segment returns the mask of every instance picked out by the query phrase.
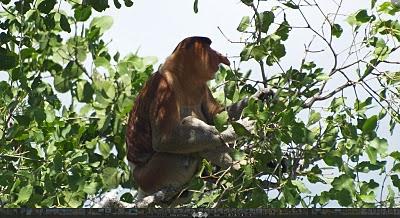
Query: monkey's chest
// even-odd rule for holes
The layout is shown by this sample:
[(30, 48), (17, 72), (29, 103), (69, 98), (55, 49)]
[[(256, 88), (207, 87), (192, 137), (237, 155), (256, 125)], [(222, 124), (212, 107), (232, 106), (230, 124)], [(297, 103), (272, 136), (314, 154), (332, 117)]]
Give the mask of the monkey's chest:
[(201, 120), (206, 121), (206, 119), (201, 109), (201, 105), (197, 105), (195, 106), (184, 106), (180, 108), (180, 113), (181, 119), (182, 119), (188, 116), (192, 116)]

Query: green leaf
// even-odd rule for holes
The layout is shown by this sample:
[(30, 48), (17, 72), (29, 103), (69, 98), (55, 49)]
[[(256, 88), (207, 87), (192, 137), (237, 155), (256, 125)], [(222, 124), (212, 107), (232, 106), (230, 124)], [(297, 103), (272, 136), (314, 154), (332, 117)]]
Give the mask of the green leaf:
[(242, 18), (238, 27), (237, 28), (238, 31), (240, 32), (244, 32), (250, 25), (250, 18), (249, 16), (246, 16), (242, 17)]
[(11, 0), (0, 0), (0, 2), (1, 2), (5, 5), (9, 4)]
[(195, 0), (194, 2), (193, 9), (195, 13), (198, 13), (198, 0)]
[(69, 33), (71, 32), (70, 24), (69, 23), (68, 19), (65, 15), (61, 14), (60, 17), (60, 25), (61, 29)]
[(74, 13), (74, 17), (76, 20), (77, 21), (84, 21), (88, 20), (91, 15), (91, 8), (87, 6), (81, 5), (79, 5), (79, 6), (75, 8)]
[(116, 53), (113, 57), (114, 61), (117, 62), (118, 62), (120, 55), (119, 51), (118, 53), (117, 51)]
[(253, 4), (253, 0), (241, 0), (241, 2), (248, 6), (251, 6)]
[(228, 81), (226, 85), (225, 83), (224, 89), (224, 93), (227, 99), (232, 100), (233, 100), (234, 94), (235, 96), (236, 88), (236, 82), (232, 81)]
[(390, 185), (388, 185), (388, 194), (387, 199), (389, 202), (389, 208), (393, 208), (395, 204), (395, 193)]
[(91, 84), (86, 81), (79, 81), (77, 84), (77, 97), (78, 101), (83, 102), (91, 102), (94, 94), (94, 91), (91, 85)]
[(47, 198), (42, 201), (41, 201), (40, 205), (43, 207), (49, 208), (53, 206), (54, 204), (54, 202), (55, 196), (51, 196)]
[(55, 171), (57, 172), (61, 172), (63, 169), (64, 163), (63, 156), (58, 152), (57, 152), (53, 160), (53, 164), (54, 164), (53, 166)]
[(377, 123), (378, 119), (377, 115), (374, 115), (372, 116), (365, 121), (362, 127), (362, 131), (367, 134), (373, 132), (377, 126)]
[(367, 23), (368, 22), (375, 17), (371, 16), (370, 17), (365, 9), (364, 9), (359, 11), (358, 12), (355, 16), (356, 21), (363, 23)]
[(257, 61), (261, 61), (267, 54), (263, 46), (254, 46), (251, 52), (251, 56)]
[(332, 151), (328, 153), (327, 153), (323, 159), (325, 163), (329, 166), (338, 166), (338, 167), (342, 165), (343, 163), (343, 161), (341, 155), (338, 151)]
[(110, 144), (105, 142), (99, 142), (99, 148), (100, 152), (104, 158), (106, 158), (110, 155), (111, 149), (112, 148)]
[(24, 14), (30, 10), (31, 8), (31, 6), (32, 0), (20, 0), (13, 3), (15, 4), (15, 8), (19, 13)]
[(113, 0), (114, 2), (115, 7), (118, 9), (120, 9), (122, 5), (120, 3), (118, 0)]
[(294, 142), (297, 144), (305, 144), (309, 143), (310, 144), (314, 141), (313, 137), (314, 137), (313, 133), (309, 130), (307, 129), (303, 123), (295, 123), (291, 128), (293, 142)]
[(391, 179), (394, 186), (398, 188), (399, 192), (400, 190), (400, 180), (398, 176), (399, 175), (391, 175)]
[(88, 194), (96, 194), (98, 189), (99, 185), (97, 182), (93, 181), (89, 183), (85, 183), (85, 185), (83, 189), (84, 192)]
[[(7, 170), (0, 170), (0, 174), (2, 175), (0, 178), (0, 186), (4, 187), (8, 185), (13, 183), (14, 181), (14, 176), (15, 172)], [(1, 196), (0, 198), (1, 200)]]
[(128, 203), (133, 203), (135, 199), (134, 198), (131, 193), (127, 192), (123, 194), (120, 198), (120, 200)]
[(313, 111), (315, 110), (311, 110), (311, 114), (308, 121), (307, 126), (310, 126), (314, 124), (320, 120), (321, 118), (321, 114), (318, 112)]
[(337, 38), (339, 38), (343, 32), (343, 31), (342, 27), (338, 24), (333, 24), (331, 28), (331, 31), (332, 35), (336, 37)]
[(114, 85), (111, 81), (103, 81), (102, 83), (101, 92), (102, 96), (109, 99), (110, 100), (115, 98), (116, 92)]
[(332, 112), (337, 112), (338, 109), (342, 107), (341, 106), (345, 105), (344, 104), (344, 102), (345, 98), (341, 97), (337, 97), (337, 98), (335, 97), (331, 102), (330, 107)]
[(375, 164), (377, 160), (377, 153), (378, 153), (376, 149), (375, 148), (370, 146), (366, 146), (366, 151), (370, 161), (373, 164)]
[(356, 99), (355, 104), (354, 102), (354, 107), (357, 111), (361, 111), (361, 112), (365, 110), (366, 109), (365, 107), (369, 105), (371, 105), (372, 101), (372, 97), (368, 97), (365, 101), (361, 102), (359, 101), (361, 100)]
[(80, 207), (83, 203), (84, 199), (84, 196), (82, 192), (76, 192), (64, 191), (63, 194), (64, 194), (64, 198), (68, 206), (72, 208), (76, 208)]
[(386, 59), (389, 55), (391, 53), (390, 49), (387, 45), (387, 44), (383, 39), (379, 39), (376, 44), (374, 52), (374, 57), (379, 60), (382, 61)]
[(0, 70), (8, 70), (13, 68), (17, 66), (18, 64), (18, 55), (14, 53), (14, 52), (0, 47)]
[(320, 74), (316, 77), (317, 82), (318, 81), (326, 81), (330, 79), (330, 76), (327, 74), (322, 73)]
[(354, 179), (348, 175), (347, 174), (343, 174), (338, 177), (334, 178), (334, 179), (331, 184), (332, 184), (332, 187), (336, 190), (348, 190), (349, 192), (352, 196), (356, 193), (355, 188)]
[(118, 172), (118, 168), (108, 167), (104, 169), (102, 173), (102, 179), (106, 188), (109, 189), (115, 188), (119, 185)]
[(274, 12), (269, 11), (265, 11), (259, 14), (260, 21), (259, 24), (258, 24), (261, 32), (267, 33), (271, 24), (273, 23), (275, 17), (273, 13)]
[(371, 9), (373, 9), (374, 8), (377, 1), (378, 0), (371, 0)]
[(300, 203), (301, 197), (296, 189), (298, 187), (296, 187), (292, 185), (285, 185), (283, 189), (283, 195), (288, 204), (292, 205), (293, 206), (298, 205)]
[(56, 24), (54, 19), (54, 15), (56, 14), (52, 13), (45, 16), (47, 17), (44, 18), (44, 22), (46, 26), (47, 29), (50, 30), (54, 29), (55, 28), (55, 24)]
[(21, 188), (18, 194), (18, 198), (16, 202), (17, 203), (22, 204), (22, 205), (26, 203), (30, 198), (32, 194), (33, 190), (33, 186), (30, 184), (27, 185)]
[(103, 68), (107, 69), (111, 68), (111, 65), (109, 60), (104, 57), (97, 57), (94, 61), (95, 66), (98, 67), (105, 67)]
[(394, 172), (398, 172), (396, 173), (400, 172), (400, 163), (396, 163), (396, 165), (395, 163), (391, 171)]
[(64, 93), (68, 91), (72, 88), (72, 84), (70, 80), (63, 77), (59, 75), (55, 75), (57, 76), (54, 76), (54, 86), (57, 92)]
[(376, 149), (380, 155), (381, 157), (385, 157), (387, 154), (387, 150), (389, 145), (388, 144), (387, 140), (383, 138), (380, 138), (376, 137), (370, 142), (370, 146)]
[(254, 47), (255, 46), (251, 44), (247, 44), (249, 45), (246, 45), (243, 49), (240, 54), (241, 60), (242, 61), (248, 61), (251, 57), (252, 51)]
[(225, 111), (222, 112), (218, 114), (214, 117), (214, 123), (216, 128), (220, 131), (222, 131), (226, 129), (227, 123), (229, 116), (228, 118), (228, 113)]
[(285, 2), (287, 3), (283, 3), (284, 5), (290, 8), (295, 9), (299, 9), (299, 6), (294, 4), (295, 3), (289, 2)]
[(74, 62), (76, 61), (70, 61), (65, 68), (62, 73), (62, 77), (66, 78), (64, 79), (69, 79), (69, 80), (77, 78), (81, 75), (83, 74), (83, 70)]
[(109, 29), (110, 29), (113, 23), (113, 20), (111, 16), (101, 16), (103, 17), (99, 17), (93, 18), (93, 19), (90, 24), (90, 27), (95, 27), (93, 26), (100, 28), (100, 34), (102, 34)]
[(133, 4), (134, 3), (130, 0), (124, 0), (125, 6), (127, 7), (131, 7)]
[(291, 29), (291, 27), (287, 21), (285, 16), (284, 19), (284, 20), (280, 25), (276, 31), (275, 34), (280, 37), (281, 40), (283, 41), (287, 40), (289, 35), (288, 34)]
[(395, 151), (391, 153), (390, 156), (395, 159), (399, 161), (400, 161), (400, 152), (399, 151)]
[(304, 185), (305, 184), (301, 182), (296, 180), (294, 180), (293, 179), (292, 184), (296, 186), (298, 190), (302, 193), (311, 194), (311, 191)]
[(237, 150), (235, 149), (232, 154), (232, 156), (233, 160), (238, 161), (244, 160), (244, 159), (246, 156), (247, 155), (243, 152), (239, 150)]
[(50, 143), (47, 148), (46, 150), (46, 154), (50, 156), (50, 155), (54, 155), (53, 154), (57, 149), (57, 147), (53, 144), (55, 143)]
[(308, 173), (307, 178), (310, 183), (314, 183), (314, 184), (319, 182), (325, 184), (327, 184), (325, 181), (316, 175), (314, 174), (309, 174)]
[(322, 170), (317, 166), (319, 165), (314, 165), (311, 170), (312, 173), (317, 174), (322, 174)]
[(87, 3), (95, 9), (96, 11), (101, 12), (107, 9), (108, 7), (109, 9), (108, 0), (87, 0)]
[(236, 122), (232, 122), (232, 126), (234, 129), (235, 133), (239, 136), (251, 136), (251, 133), (241, 124)]
[(348, 190), (344, 189), (343, 189), (338, 192), (336, 192), (336, 196), (335, 194), (337, 200), (338, 200), (339, 205), (344, 206), (344, 207), (348, 206), (352, 204), (352, 196), (351, 194)]
[(0, 71), (3, 70), (8, 70), (13, 68), (17, 66), (18, 64), (18, 55), (13, 52), (0, 47)]
[(380, 170), (384, 168), (386, 164), (386, 161), (378, 161), (374, 164), (368, 161), (363, 161), (356, 165), (355, 169), (359, 172), (367, 173), (371, 171)]
[(57, 0), (45, 0), (41, 2), (38, 6), (38, 10), (42, 13), (46, 14), (51, 13), (49, 12), (53, 9), (57, 2)]
[(394, 14), (400, 11), (400, 7), (399, 3), (395, 4), (392, 4), (392, 2), (386, 1), (387, 2), (383, 2), (379, 7), (378, 12), (383, 12), (387, 14), (394, 15), (396, 15)]

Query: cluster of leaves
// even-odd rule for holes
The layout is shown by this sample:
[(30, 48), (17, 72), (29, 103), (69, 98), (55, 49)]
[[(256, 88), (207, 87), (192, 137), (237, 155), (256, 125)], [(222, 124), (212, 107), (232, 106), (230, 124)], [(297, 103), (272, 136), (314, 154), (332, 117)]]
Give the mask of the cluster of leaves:
[[(107, 0), (85, 1), (78, 3), (74, 1), (40, 0), (22, 0), (16, 1), (0, 0), (3, 10), (0, 15), (0, 104), (0, 205), (6, 207), (80, 207), (90, 197), (119, 186), (132, 187), (129, 170), (124, 160), (126, 153), (124, 138), (125, 132), (125, 121), (135, 96), (153, 70), (154, 58), (142, 58), (132, 54), (123, 58), (117, 53), (112, 56), (107, 49), (107, 43), (102, 38), (104, 32), (112, 26), (112, 18), (105, 16), (91, 19), (92, 10), (102, 12), (109, 7)], [(117, 8), (122, 7), (118, 0), (113, 1)], [(124, 0), (126, 6), (132, 6), (131, 0)]]
[[(250, 72), (240, 74), (240, 69), (222, 69), (216, 79), (217, 85), (223, 83), (219, 97), (222, 102), (234, 102), (256, 91), (255, 86), (259, 83), (276, 91), (272, 101), (267, 103), (251, 100), (242, 115), (257, 121), (257, 132), (252, 135), (240, 128), (235, 128), (237, 133), (247, 138), (236, 145), (235, 158), (250, 162), (238, 172), (214, 172), (214, 176), (225, 175), (216, 184), (208, 183), (201, 179), (194, 180), (190, 187), (203, 192), (194, 192), (194, 200), (190, 206), (223, 207), (293, 207), (297, 206), (310, 207), (323, 207), (335, 201), (342, 207), (398, 207), (400, 186), (399, 180), (400, 162), (398, 151), (388, 152), (389, 144), (385, 136), (392, 134), (400, 120), (399, 102), (400, 98), (400, 74), (396, 67), (400, 62), (388, 58), (396, 57), (400, 44), (400, 25), (396, 17), (400, 13), (400, 8), (388, 2), (371, 1), (371, 9), (362, 9), (347, 17), (346, 24), (325, 16), (322, 29), (331, 29), (329, 35), (313, 27), (303, 11), (305, 7), (321, 9), (315, 0), (313, 5), (307, 2), (280, 1), (273, 6), (271, 11), (260, 11), (259, 6), (264, 1), (250, 0), (242, 0), (242, 3), (254, 10), (252, 16), (243, 16), (237, 30), (243, 33), (243, 49), (240, 55), (241, 61), (251, 61), (259, 66), (261, 81), (256, 81), (249, 79)], [(330, 70), (316, 65), (316, 61), (307, 56), (311, 49), (306, 48), (304, 57), (298, 69), (292, 66), (285, 70), (278, 62), (286, 55), (285, 42), (290, 36), (292, 28), (299, 28), (313, 33), (325, 45), (321, 50), (332, 56), (333, 66)], [(338, 59), (339, 54), (332, 42), (342, 37), (345, 28), (351, 29), (354, 39), (350, 47), (347, 58)], [(286, 13), (295, 13), (304, 19), (305, 27), (292, 27), (286, 18)], [(228, 115), (222, 114), (216, 118), (216, 127), (223, 128)], [(281, 71), (266, 75), (266, 66), (277, 66)], [(308, 187), (313, 184), (325, 191), (311, 191)], [(206, 163), (204, 170), (212, 175), (214, 169)], [(375, 181), (368, 174), (379, 175), (383, 179)], [(325, 86), (332, 81), (335, 87), (330, 91)], [(360, 94), (361, 90), (369, 94), (363, 100)], [(371, 87), (371, 80), (377, 81), (377, 87)], [(366, 33), (358, 43), (359, 33)], [(342, 59), (354, 61), (345, 63), (338, 63)], [(384, 133), (378, 134), (380, 123)], [(341, 10), (339, 3), (336, 13)], [(337, 82), (344, 80), (343, 86)], [(347, 93), (353, 93), (353, 99)], [(320, 101), (318, 107), (313, 106)]]

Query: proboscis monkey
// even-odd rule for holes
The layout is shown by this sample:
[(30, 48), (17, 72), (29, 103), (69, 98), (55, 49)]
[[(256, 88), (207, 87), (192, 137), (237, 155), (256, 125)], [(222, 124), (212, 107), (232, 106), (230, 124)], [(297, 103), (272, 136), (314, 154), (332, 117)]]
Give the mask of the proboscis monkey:
[[(210, 47), (211, 39), (204, 37), (189, 37), (180, 42), (173, 52), (158, 71), (151, 76), (139, 94), (130, 113), (126, 134), (126, 140), (128, 153), (127, 157), (132, 169), (134, 179), (141, 190), (146, 194), (151, 194), (165, 188), (178, 190), (194, 176), (202, 157), (223, 168), (233, 167), (237, 168), (228, 152), (230, 148), (225, 144), (236, 140), (236, 135), (233, 129), (229, 128), (221, 133), (213, 126), (213, 117), (224, 109), (213, 97), (206, 81), (213, 79), (215, 74), (218, 70), (220, 64), (231, 64), (228, 59)], [(233, 119), (237, 119), (240, 115), (241, 111), (247, 103), (247, 99), (244, 100), (228, 108), (228, 115)], [(244, 128), (250, 128), (250, 123), (243, 122)]]

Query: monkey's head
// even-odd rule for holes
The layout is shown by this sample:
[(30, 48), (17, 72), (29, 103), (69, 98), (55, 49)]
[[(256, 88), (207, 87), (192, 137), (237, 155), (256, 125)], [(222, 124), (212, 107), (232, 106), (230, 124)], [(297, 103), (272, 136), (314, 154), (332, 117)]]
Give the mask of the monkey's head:
[(210, 39), (206, 37), (195, 36), (186, 38), (180, 42), (173, 52), (171, 56), (177, 61), (182, 69), (183, 73), (188, 73), (191, 75), (184, 75), (187, 76), (191, 76), (203, 81), (207, 81), (213, 79), (215, 74), (218, 70), (221, 63), (223, 64), (230, 65), (230, 63), (228, 59), (210, 47), (211, 43)]

